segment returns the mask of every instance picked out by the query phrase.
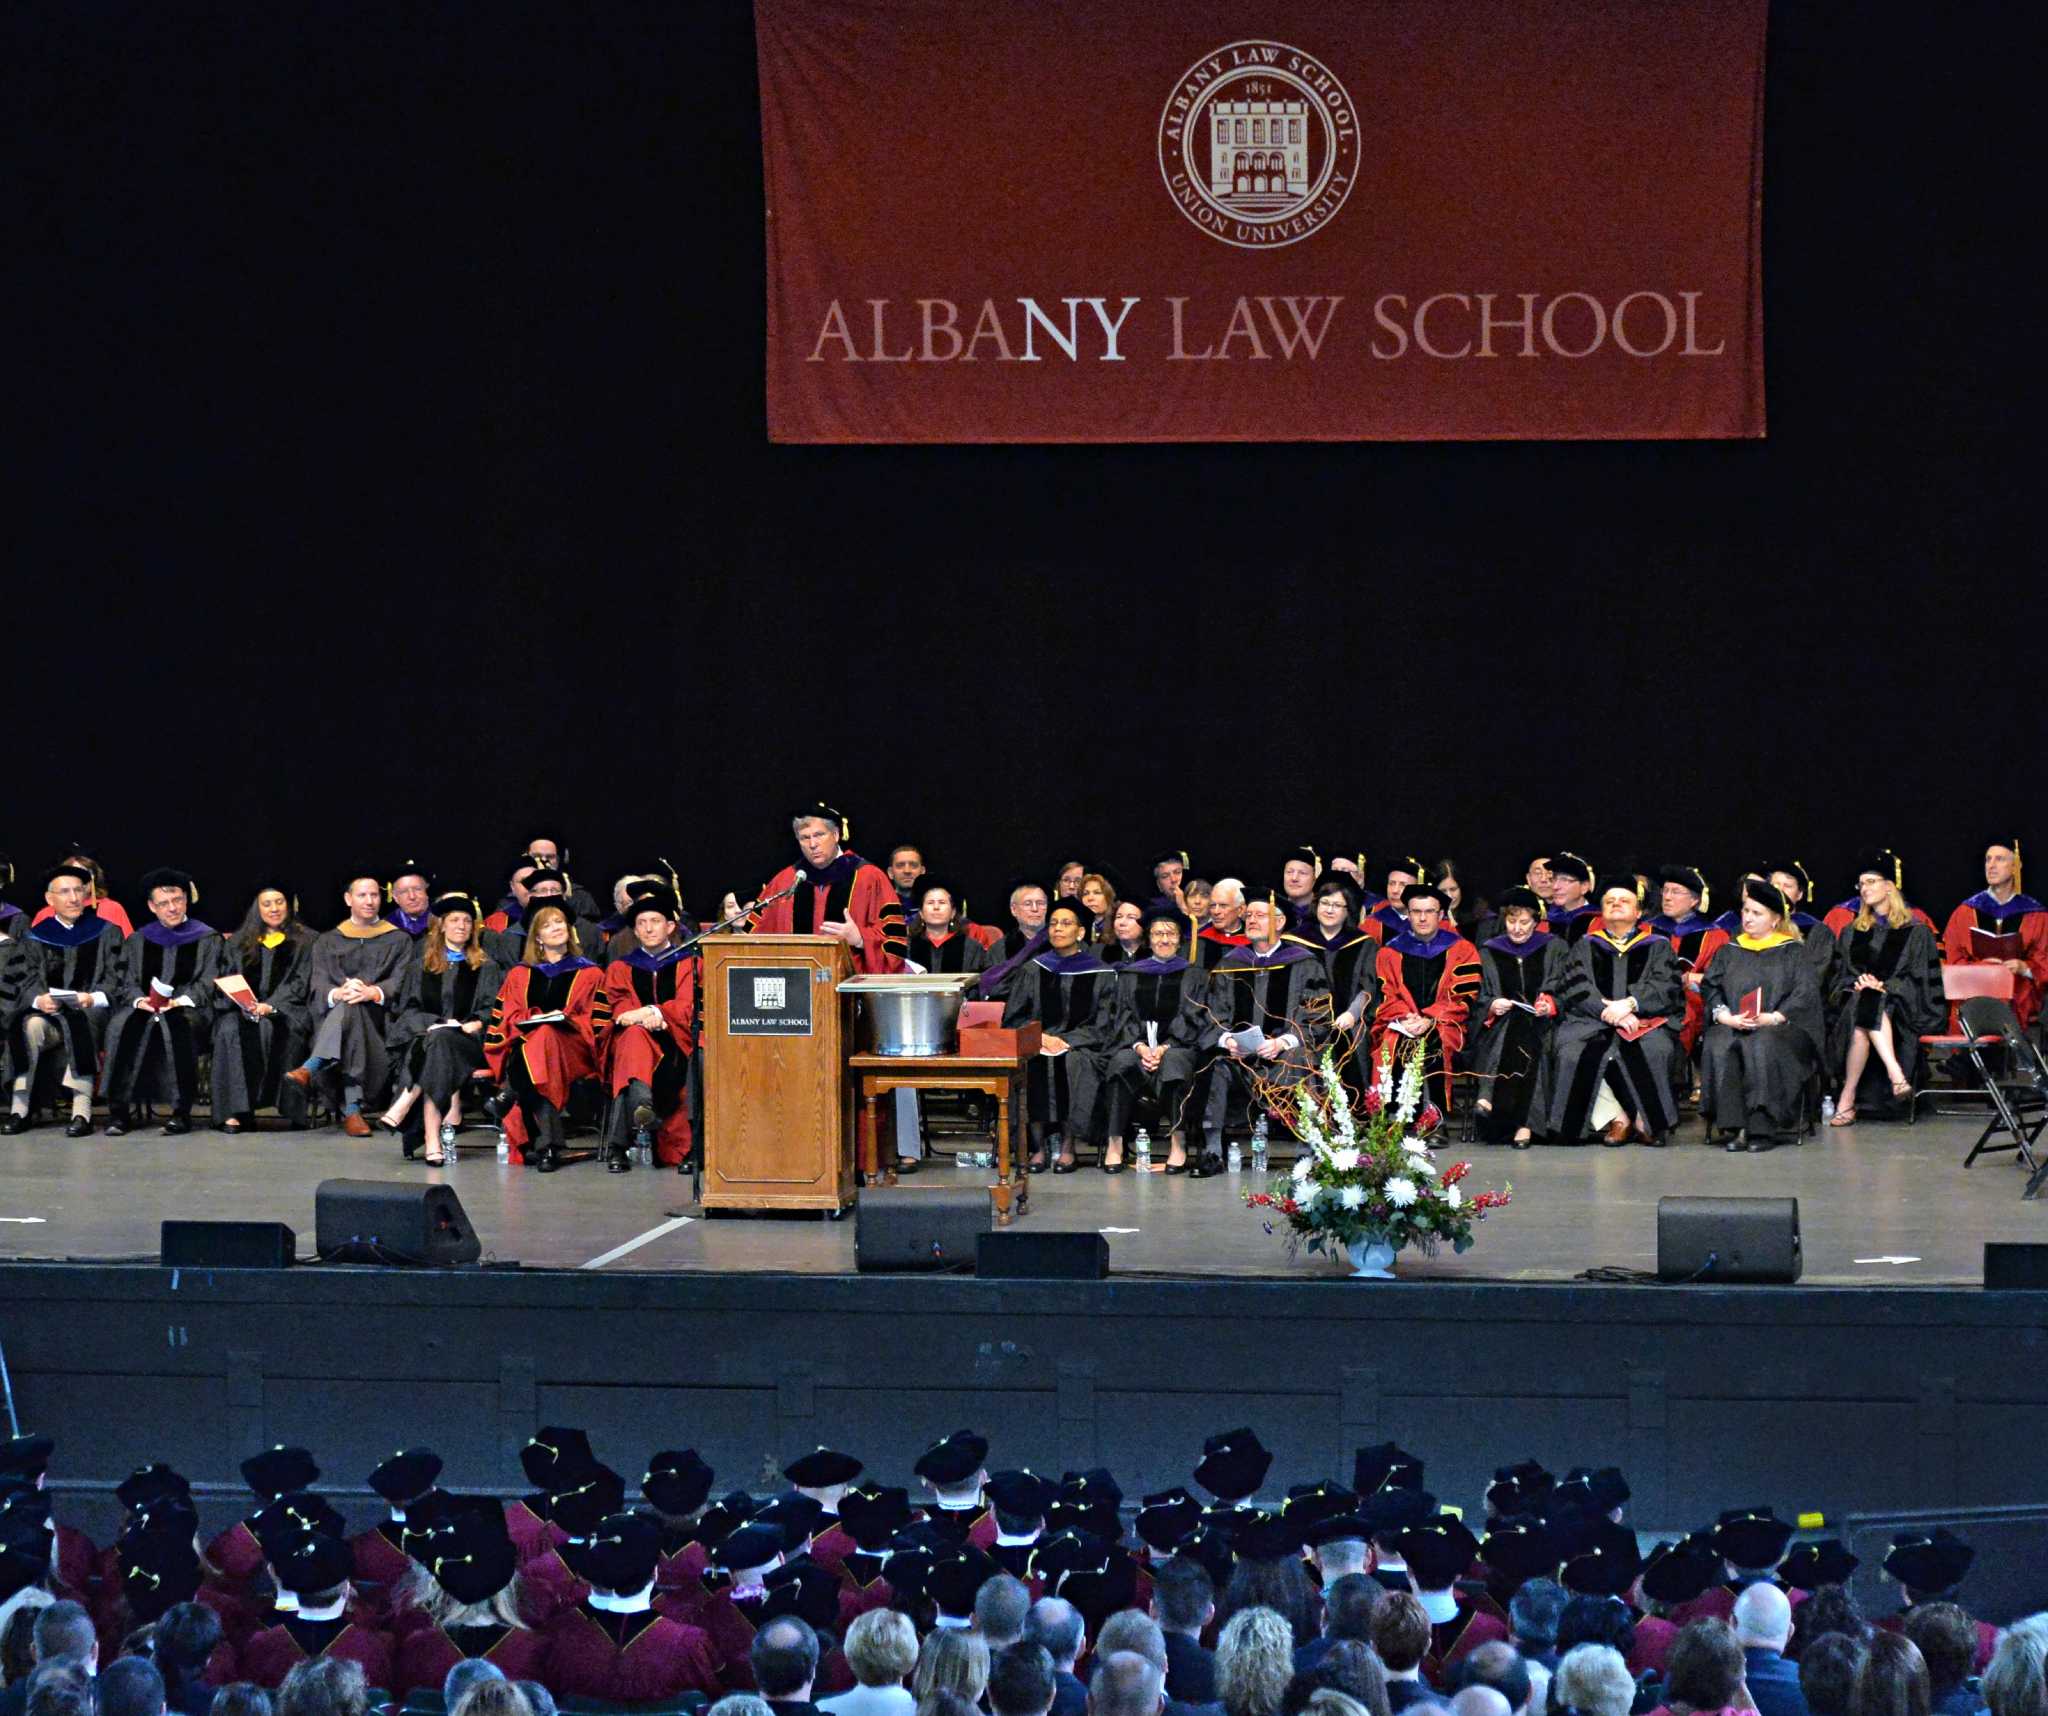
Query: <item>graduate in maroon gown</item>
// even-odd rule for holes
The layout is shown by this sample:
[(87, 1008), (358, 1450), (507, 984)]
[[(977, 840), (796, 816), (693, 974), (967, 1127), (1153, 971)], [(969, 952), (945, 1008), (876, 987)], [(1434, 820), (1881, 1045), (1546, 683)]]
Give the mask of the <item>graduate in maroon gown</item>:
[(387, 1503), (388, 1517), (351, 1540), (353, 1563), (352, 1581), (362, 1601), (388, 1623), (398, 1591), (415, 1569), (415, 1559), (406, 1546), (407, 1523), (421, 1524), (443, 1494), (436, 1485), (444, 1463), (431, 1449), (418, 1448), (398, 1451), (379, 1463), (368, 1476), (368, 1485)]
[[(1942, 1526), (1928, 1531), (1914, 1530), (1896, 1538), (1883, 1563), (1884, 1571), (1902, 1587), (1904, 1611), (1936, 1601), (1957, 1602), (1956, 1592), (1975, 1560), (1975, 1548)], [(1997, 1647), (2001, 1630), (1987, 1622), (1975, 1621), (1977, 1644), (1976, 1673), (1984, 1673)], [(1902, 1628), (1904, 1612), (1876, 1623), (1892, 1631)]]
[[(240, 1463), (240, 1474), (260, 1503), (259, 1512), (274, 1505), (281, 1497), (308, 1489), (319, 1478), (319, 1470), (307, 1449), (280, 1445), (259, 1452)], [(218, 1534), (205, 1548), (204, 1558), (215, 1571), (214, 1582), (237, 1596), (244, 1596), (263, 1569), (265, 1555), (257, 1537), (252, 1516)]]
[(524, 960), (505, 976), (485, 1036), (485, 1061), (504, 1092), (496, 1108), (515, 1160), (523, 1163), (531, 1143), (539, 1172), (552, 1172), (561, 1165), (566, 1136), (563, 1112), (576, 1082), (598, 1076), (613, 1014), (602, 969), (579, 953), (573, 924), (563, 908), (549, 903), (530, 910)]
[(1456, 1515), (1440, 1513), (1400, 1534), (1399, 1549), (1432, 1628), (1432, 1642), (1422, 1665), (1424, 1677), (1439, 1686), (1458, 1661), (1482, 1644), (1508, 1638), (1508, 1628), (1496, 1615), (1485, 1612), (1456, 1586), (1479, 1556), (1479, 1544), (1470, 1529)]
[(152, 1625), (177, 1604), (194, 1603), (212, 1610), (221, 1625), (221, 1638), (207, 1656), (203, 1672), (210, 1683), (216, 1687), (236, 1678), (239, 1640), (248, 1637), (248, 1629), (230, 1633), (230, 1615), (239, 1623), (247, 1619), (247, 1613), (203, 1586), (204, 1569), (196, 1549), (192, 1530), (171, 1528), (160, 1509), (157, 1521), (124, 1531), (116, 1545), (121, 1581), (96, 1618), (101, 1642), (101, 1660), (106, 1663), (121, 1654), (121, 1646), (135, 1629)]
[(660, 1553), (660, 1529), (652, 1519), (637, 1513), (616, 1512), (599, 1521), (589, 1534), (572, 1538), (566, 1548), (573, 1569), (588, 1583), (589, 1596), (548, 1623), (547, 1681), (560, 1700), (594, 1699), (627, 1704), (666, 1702), (693, 1691), (715, 1699), (722, 1691), (709, 1640), (701, 1629), (669, 1618), (653, 1605), (654, 1576)]
[(971, 1541), (985, 1550), (993, 1543), (997, 1531), (994, 1516), (985, 1499), (987, 1437), (963, 1428), (927, 1448), (914, 1464), (914, 1474), (923, 1481), (930, 1498), (924, 1503), (924, 1517), (954, 1543)]
[(613, 1017), (606, 1051), (608, 1083), (614, 1106), (607, 1137), (607, 1167), (614, 1173), (630, 1169), (629, 1144), (644, 1137), (652, 1146), (657, 1165), (683, 1169), (690, 1154), (692, 1140), (688, 1096), (688, 1065), (696, 1044), (695, 1025), (699, 960), (676, 945), (680, 907), (666, 888), (654, 888), (632, 904), (629, 927), (637, 945), (607, 968), (605, 981)]
[(451, 1668), (468, 1657), (490, 1661), (511, 1680), (547, 1680), (548, 1641), (546, 1634), (529, 1626), (521, 1613), (521, 1573), (501, 1509), (479, 1497), (480, 1505), (461, 1506), (446, 1530), (433, 1534), (433, 1549), (416, 1586), (422, 1623), (406, 1631), (399, 1640), (391, 1691), (401, 1701), (415, 1688), (439, 1689)]
[(879, 974), (899, 971), (906, 942), (904, 906), (885, 872), (844, 847), (850, 831), (843, 815), (820, 802), (805, 807), (791, 819), (800, 857), (775, 874), (761, 891), (762, 903), (749, 926), (756, 933), (830, 935), (847, 942), (858, 972)]
[[(54, 1534), (52, 1570), (59, 1583), (76, 1600), (92, 1605), (100, 1555), (90, 1539), (73, 1527), (58, 1522), (51, 1527)], [(56, 1446), (53, 1437), (27, 1434), (0, 1441), (0, 1492), (11, 1485), (46, 1494), (48, 1464)]]
[(1453, 1061), (1465, 1042), (1470, 1004), (1482, 982), (1478, 952), (1469, 941), (1442, 926), (1448, 900), (1441, 890), (1425, 882), (1403, 890), (1407, 927), (1390, 936), (1377, 955), (1375, 968), (1380, 998), (1373, 1025), (1374, 1065), (1389, 1042), (1422, 1040), (1428, 1045), (1425, 1071), (1441, 1079), (1441, 1105), (1448, 1112)]
[(666, 1592), (697, 1583), (708, 1563), (709, 1554), (701, 1529), (709, 1492), (716, 1474), (693, 1448), (658, 1452), (650, 1460), (641, 1482), (641, 1493), (653, 1511), (661, 1532), (661, 1546), (656, 1578), (657, 1590)]
[(394, 1667), (392, 1643), (388, 1632), (357, 1620), (351, 1613), (350, 1549), (338, 1534), (305, 1529), (272, 1544), (267, 1558), (281, 1595), (296, 1604), (274, 1624), (253, 1635), (239, 1653), (239, 1677), (275, 1690), (296, 1665), (322, 1657), (356, 1661), (369, 1685), (389, 1688)]
[[(893, 1606), (896, 1594), (884, 1570), (890, 1563), (889, 1549), (896, 1536), (910, 1526), (915, 1518), (906, 1489), (892, 1486), (862, 1486), (842, 1497), (838, 1530), (852, 1545), (840, 1557), (839, 1630), (842, 1634), (862, 1612)], [(828, 1543), (834, 1534), (830, 1533), (813, 1544), (814, 1559), (818, 1548)]]
[(2040, 1011), (2044, 990), (2048, 990), (2048, 909), (2022, 891), (2023, 874), (2020, 841), (2014, 836), (1995, 839), (1986, 846), (1983, 861), (1986, 888), (1956, 906), (1941, 934), (1944, 961), (1951, 964), (1994, 964), (2011, 972), (2015, 981), (2011, 1006), (2023, 1029), (2030, 1029)]
[(1658, 1545), (1642, 1568), (1638, 1587), (1646, 1613), (1636, 1624), (1635, 1642), (1627, 1662), (1632, 1673), (1663, 1672), (1671, 1647), (1684, 1623), (1677, 1618), (1678, 1612), (1720, 1587), (1727, 1569), (1723, 1557), (1704, 1537), (1695, 1535)]

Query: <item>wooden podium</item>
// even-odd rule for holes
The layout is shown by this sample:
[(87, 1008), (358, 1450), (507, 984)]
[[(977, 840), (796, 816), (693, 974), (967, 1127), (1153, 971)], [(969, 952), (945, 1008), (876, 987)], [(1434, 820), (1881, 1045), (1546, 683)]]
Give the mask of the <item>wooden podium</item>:
[(710, 936), (701, 943), (705, 1166), (701, 1205), (707, 1209), (843, 1210), (855, 1200), (853, 1103), (846, 1072), (854, 1003), (836, 988), (853, 970), (846, 943), (825, 935), (754, 935)]

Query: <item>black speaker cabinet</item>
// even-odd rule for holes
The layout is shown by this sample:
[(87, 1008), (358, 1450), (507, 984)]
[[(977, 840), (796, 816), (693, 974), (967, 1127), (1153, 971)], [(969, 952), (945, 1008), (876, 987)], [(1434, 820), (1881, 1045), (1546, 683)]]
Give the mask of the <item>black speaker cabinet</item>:
[(1658, 1277), (1667, 1282), (1791, 1284), (1801, 1278), (1802, 1258), (1797, 1199), (1787, 1198), (1671, 1197), (1658, 1200)]
[(344, 1179), (321, 1181), (316, 1192), (316, 1249), (322, 1260), (406, 1265), (445, 1266), (477, 1262), (481, 1246), (453, 1188), (443, 1185)]
[(1109, 1272), (1109, 1249), (1106, 1237), (1097, 1232), (1072, 1232), (995, 1230), (978, 1235), (976, 1274), (982, 1277), (1022, 1279), (1106, 1279)]
[(226, 1268), (284, 1268), (295, 1263), (296, 1233), (291, 1227), (277, 1222), (241, 1221), (163, 1220), (160, 1229), (160, 1259), (162, 1266), (201, 1269)]
[(1984, 1251), (1984, 1287), (1989, 1291), (2048, 1290), (2048, 1243), (1985, 1242)]
[(986, 1237), (992, 1226), (990, 1198), (985, 1186), (962, 1188), (899, 1188), (869, 1187), (860, 1193), (855, 1214), (856, 1268), (862, 1272), (963, 1269), (974, 1266), (978, 1238)]

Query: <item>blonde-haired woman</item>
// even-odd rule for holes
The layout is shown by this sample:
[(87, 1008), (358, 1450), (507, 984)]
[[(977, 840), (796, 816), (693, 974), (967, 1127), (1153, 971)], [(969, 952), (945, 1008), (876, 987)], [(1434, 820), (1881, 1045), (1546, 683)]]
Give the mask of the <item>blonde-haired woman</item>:
[(1831, 1063), (1842, 1073), (1832, 1126), (1852, 1125), (1861, 1109), (1888, 1111), (1910, 1104), (1920, 1060), (1919, 1037), (1941, 1029), (1944, 1011), (1939, 949), (1932, 931), (1915, 917), (1899, 890), (1896, 860), (1888, 853), (1873, 852), (1858, 859), (1858, 912), (1837, 934), (1841, 952)]
[(1277, 1716), (1293, 1670), (1294, 1633), (1290, 1622), (1275, 1609), (1256, 1607), (1239, 1611), (1222, 1630), (1215, 1656), (1216, 1695), (1227, 1716)]
[(912, 1688), (919, 1712), (926, 1712), (938, 1704), (939, 1694), (955, 1694), (970, 1706), (978, 1706), (986, 1690), (991, 1660), (986, 1640), (978, 1634), (953, 1628), (941, 1628), (930, 1633), (924, 1640), (913, 1675)]
[(464, 1658), (487, 1658), (511, 1680), (543, 1679), (548, 1649), (546, 1634), (529, 1629), (521, 1614), (521, 1576), (501, 1509), (480, 1507), (463, 1512), (446, 1524), (421, 1531), (415, 1548), (408, 1532), (408, 1551), (418, 1557), (394, 1596), (394, 1615), (406, 1618), (396, 1654), (394, 1694), (401, 1700), (414, 1688), (440, 1689), (448, 1672)]
[(1773, 882), (1751, 874), (1743, 879), (1738, 934), (1714, 955), (1701, 994), (1710, 1024), (1703, 1038), (1701, 1111), (1730, 1151), (1760, 1152), (1798, 1139), (1805, 1129), (1807, 1085), (1819, 1066), (1826, 1038), (1818, 979), (1783, 891)]
[(532, 1143), (539, 1172), (552, 1172), (561, 1165), (566, 1136), (563, 1112), (575, 1083), (598, 1075), (612, 1017), (602, 969), (579, 953), (575, 926), (562, 906), (546, 900), (528, 910), (524, 960), (505, 977), (484, 1038), (485, 1058), (503, 1092), (495, 1107), (516, 1159), (523, 1162)]
[(378, 1121), (400, 1135), (406, 1159), (422, 1153), (427, 1166), (443, 1166), (461, 1120), (461, 1092), (485, 1067), (482, 1037), (505, 973), (486, 953), (479, 932), (484, 914), (473, 895), (457, 891), (440, 895), (432, 903), (403, 1010), (392, 1022), (389, 1047), (403, 1069), (394, 1084), (399, 1094)]

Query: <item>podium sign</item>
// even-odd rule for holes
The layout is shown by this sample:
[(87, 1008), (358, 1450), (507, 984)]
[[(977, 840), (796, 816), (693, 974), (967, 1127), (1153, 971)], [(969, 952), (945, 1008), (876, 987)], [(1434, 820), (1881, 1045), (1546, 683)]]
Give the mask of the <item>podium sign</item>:
[(837, 938), (806, 935), (710, 936), (701, 945), (704, 964), (704, 1208), (842, 1210), (854, 1200), (854, 1121), (845, 1061), (852, 1041), (852, 999), (837, 994), (837, 984), (851, 973), (851, 952)]

